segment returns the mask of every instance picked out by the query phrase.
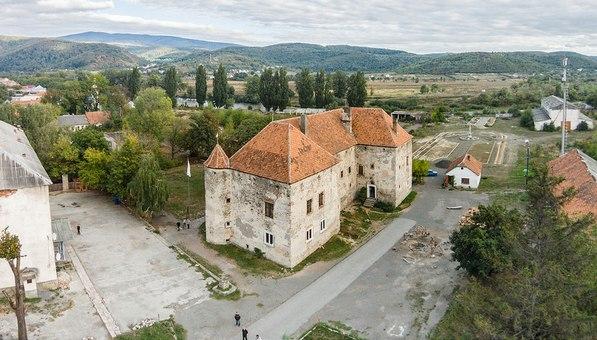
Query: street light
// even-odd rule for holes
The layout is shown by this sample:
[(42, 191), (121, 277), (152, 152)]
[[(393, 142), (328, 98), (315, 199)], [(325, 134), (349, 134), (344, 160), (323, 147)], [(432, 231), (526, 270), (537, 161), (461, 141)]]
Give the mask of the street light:
[(527, 138), (525, 141), (526, 151), (526, 159), (525, 178), (525, 186), (527, 185), (528, 181), (529, 164), (530, 152), (530, 142)]

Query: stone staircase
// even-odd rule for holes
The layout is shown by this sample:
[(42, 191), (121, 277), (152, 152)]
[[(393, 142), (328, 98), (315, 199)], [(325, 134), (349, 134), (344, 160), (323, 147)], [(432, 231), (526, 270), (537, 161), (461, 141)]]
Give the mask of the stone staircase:
[(376, 202), (378, 200), (375, 198), (368, 198), (364, 201), (363, 206), (370, 208), (372, 208)]

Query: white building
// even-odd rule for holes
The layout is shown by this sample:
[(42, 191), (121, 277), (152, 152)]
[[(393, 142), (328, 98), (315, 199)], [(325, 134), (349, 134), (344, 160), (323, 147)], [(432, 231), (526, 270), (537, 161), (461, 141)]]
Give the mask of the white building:
[[(55, 260), (49, 201), (48, 186), (52, 183), (23, 131), (7, 123), (0, 121), (0, 228), (8, 227), (8, 231), (18, 236), (22, 245), (21, 252), (21, 267), (23, 274), (25, 289), (28, 296), (35, 295), (38, 283), (56, 280)], [(14, 279), (13, 274), (6, 260), (0, 260), (0, 289), (14, 286)]]
[(451, 162), (446, 172), (446, 181), (455, 187), (475, 189), (478, 188), (481, 179), (482, 163), (469, 154), (464, 154), (464, 155)]
[(365, 189), (370, 200), (380, 200), (397, 207), (410, 192), (412, 181), (412, 149), (411, 136), (381, 108), (344, 108), (271, 122), (233, 155), (229, 158), (218, 144), (205, 163), (205, 186), (206, 202), (205, 221), (207, 242), (219, 244), (231, 243), (250, 251), (263, 252), (264, 256), (284, 266), (293, 268), (340, 231), (340, 211), (350, 205), (359, 190)]
[[(533, 110), (533, 117), (535, 130), (539, 131), (543, 130), (544, 126), (553, 123), (556, 128), (561, 127), (563, 119), (563, 108), (564, 100), (558, 97), (553, 95), (552, 96), (546, 97), (541, 100), (541, 107)], [(566, 124), (567, 130), (576, 130), (579, 124), (584, 121), (588, 124), (589, 129), (593, 129), (593, 123), (592, 119), (583, 114), (578, 105), (569, 102), (567, 103), (566, 118)]]

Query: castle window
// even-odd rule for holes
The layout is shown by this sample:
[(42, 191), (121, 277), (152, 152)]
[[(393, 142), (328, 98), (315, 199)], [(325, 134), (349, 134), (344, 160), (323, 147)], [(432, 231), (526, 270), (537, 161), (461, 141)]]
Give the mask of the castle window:
[(323, 220), (321, 220), (320, 223), (320, 232), (323, 232), (326, 228), (326, 223), (325, 219)]
[(265, 244), (271, 246), (275, 245), (274, 244), (274, 235), (272, 233), (266, 232), (265, 235)]
[(371, 163), (370, 166), (371, 169), (374, 169), (375, 167), (373, 163)]
[(306, 233), (306, 239), (308, 243), (312, 238), (312, 229), (308, 229)]
[(324, 193), (322, 192), (320, 193), (319, 194), (319, 207), (322, 207), (324, 204)]
[(362, 165), (358, 165), (358, 174), (359, 176), (363, 176), (364, 174), (364, 167)]
[(343, 178), (344, 174), (344, 173), (342, 170), (340, 173), (340, 177)]
[(312, 199), (308, 199), (310, 200), (307, 200), (306, 204), (307, 214), (310, 214), (312, 211)]
[(230, 203), (231, 199), (230, 198), (226, 198), (226, 203)]
[(230, 221), (227, 221), (225, 225), (227, 226), (225, 227), (230, 227)]
[(266, 217), (273, 218), (273, 211), (274, 207), (273, 203), (269, 202), (264, 202), (265, 204), (265, 210), (264, 212)]
[(351, 172), (351, 168), (349, 165), (348, 170), (349, 175)]

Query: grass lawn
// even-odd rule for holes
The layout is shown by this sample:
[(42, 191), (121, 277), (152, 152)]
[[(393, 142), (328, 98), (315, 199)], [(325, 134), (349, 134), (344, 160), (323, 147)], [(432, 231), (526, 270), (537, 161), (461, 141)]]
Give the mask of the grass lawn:
[(186, 330), (182, 326), (178, 324), (171, 318), (169, 319), (157, 322), (150, 326), (122, 334), (116, 337), (116, 340), (172, 340), (174, 339), (179, 340), (186, 339)]
[(492, 148), (494, 144), (493, 142), (480, 142), (475, 144), (469, 149), (468, 153), (478, 160), (482, 163), (484, 164), (488, 162)]
[(176, 167), (166, 170), (165, 175), (168, 186), (170, 190), (170, 196), (164, 208), (178, 218), (182, 218), (186, 217), (187, 195), (187, 184), (189, 180), (190, 196), (190, 201), (189, 208), (191, 216), (196, 216), (203, 213), (205, 208), (205, 200), (204, 177), (203, 165), (191, 164), (191, 178), (186, 177), (186, 164), (181, 166)]
[(298, 339), (303, 340), (353, 340), (364, 339), (359, 336), (358, 332), (343, 324), (339, 322), (333, 322), (329, 323), (319, 322), (306, 332)]

